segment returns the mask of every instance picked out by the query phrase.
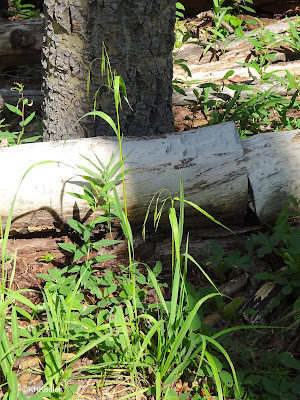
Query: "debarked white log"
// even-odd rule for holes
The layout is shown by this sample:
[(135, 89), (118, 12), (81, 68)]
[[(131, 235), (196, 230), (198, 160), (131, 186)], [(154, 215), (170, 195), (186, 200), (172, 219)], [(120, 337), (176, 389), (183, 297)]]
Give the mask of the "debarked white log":
[[(195, 203), (224, 223), (241, 221), (246, 213), (248, 197), (248, 179), (243, 150), (236, 127), (232, 122), (180, 133), (173, 133), (165, 137), (149, 138), (124, 138), (122, 145), (124, 155), (128, 155), (125, 164), (125, 169), (132, 169), (126, 176), (126, 193), (129, 219), (134, 224), (141, 224), (153, 195), (162, 188), (168, 189), (172, 196), (180, 196), (180, 173), (183, 181), (186, 199)], [(95, 154), (106, 166), (114, 153), (118, 152), (118, 143), (116, 138), (104, 137), (96, 137), (83, 139), (30, 144), (0, 149), (0, 213), (4, 224), (7, 219), (12, 201), (25, 171), (34, 164), (48, 160), (57, 162), (35, 166), (27, 175), (19, 188), (13, 214), (13, 227), (32, 226), (42, 226), (63, 221), (77, 213), (82, 219), (89, 208), (86, 203), (71, 196), (68, 192), (82, 193), (83, 186), (87, 182), (80, 176), (85, 173), (76, 165), (83, 165), (95, 170), (81, 155), (97, 163)], [(204, 224), (208, 221), (200, 216), (199, 212), (187, 206), (187, 220), (191, 225)], [(118, 186), (118, 191), (121, 201), (123, 201), (122, 187)]]

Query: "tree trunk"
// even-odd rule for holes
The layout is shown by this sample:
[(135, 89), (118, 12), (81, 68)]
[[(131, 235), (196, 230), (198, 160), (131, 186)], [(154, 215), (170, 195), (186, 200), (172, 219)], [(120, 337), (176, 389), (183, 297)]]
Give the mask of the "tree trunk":
[[(121, 112), (121, 128), (125, 136), (158, 135), (173, 131), (172, 96), (172, 51), (174, 40), (175, 0), (100, 0), (82, 1), (78, 3), (56, 0), (45, 0), (46, 38), (43, 50), (44, 57), (42, 62), (45, 72), (44, 86), (45, 140), (56, 140), (65, 138), (76, 120), (92, 109), (93, 102), (86, 92), (87, 73), (90, 63), (101, 56), (102, 43), (105, 43), (112, 68), (124, 78), (132, 111), (125, 104)], [(94, 123), (93, 119), (84, 119), (74, 128), (68, 138), (78, 138), (113, 134), (111, 128), (103, 121)], [(99, 108), (114, 118), (115, 113), (113, 96), (102, 86), (100, 90)], [(92, 88), (97, 88), (106, 82), (99, 77), (100, 73), (100, 66), (95, 63), (92, 76)]]
[(6, 12), (8, 8), (8, 0), (0, 0), (0, 17), (6, 16), (5, 10)]

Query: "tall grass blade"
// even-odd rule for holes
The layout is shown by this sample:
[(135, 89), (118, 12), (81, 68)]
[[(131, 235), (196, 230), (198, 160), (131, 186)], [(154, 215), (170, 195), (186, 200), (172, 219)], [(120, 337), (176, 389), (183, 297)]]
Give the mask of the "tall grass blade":
[(192, 322), (195, 316), (202, 304), (211, 298), (212, 298), (221, 294), (218, 293), (212, 293), (207, 295), (198, 301), (191, 312), (188, 315), (186, 319), (183, 323), (181, 328), (178, 334), (175, 338), (170, 350), (168, 357), (163, 367), (161, 372), (162, 376), (166, 373), (170, 366), (176, 354), (178, 349), (182, 343), (185, 336), (187, 332), (190, 328)]

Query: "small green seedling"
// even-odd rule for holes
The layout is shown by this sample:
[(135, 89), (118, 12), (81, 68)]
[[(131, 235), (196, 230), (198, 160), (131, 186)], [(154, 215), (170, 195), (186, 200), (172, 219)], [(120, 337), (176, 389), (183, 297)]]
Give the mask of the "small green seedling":
[(50, 253), (46, 253), (45, 255), (40, 257), (39, 260), (40, 261), (47, 263), (50, 263), (56, 258), (55, 255), (54, 255)]

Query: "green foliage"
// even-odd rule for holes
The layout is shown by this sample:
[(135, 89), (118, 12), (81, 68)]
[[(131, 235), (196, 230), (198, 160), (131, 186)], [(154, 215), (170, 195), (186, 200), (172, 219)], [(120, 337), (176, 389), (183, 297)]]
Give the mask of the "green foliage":
[(176, 17), (179, 18), (184, 18), (184, 16), (183, 12), (185, 9), (184, 5), (180, 2), (176, 2)]
[[(258, 347), (258, 343), (254, 343), (250, 346), (241, 343), (235, 350), (240, 363), (240, 369), (237, 373), (238, 378), (249, 397), (244, 398), (264, 400), (295, 400), (299, 399), (300, 387), (299, 371), (300, 365), (299, 361), (288, 352), (281, 353), (279, 349), (271, 350), (262, 350), (260, 355), (256, 353), (256, 347)], [(251, 337), (247, 337), (242, 339), (251, 343)]]
[[(300, 226), (293, 226), (290, 219), (296, 216), (300, 216), (299, 209), (300, 202), (291, 197), (288, 204), (277, 217), (276, 223), (272, 233), (261, 233), (251, 236), (247, 243), (247, 249), (251, 252), (255, 252), (258, 258), (262, 258), (266, 256), (276, 257), (280, 259), (283, 265), (272, 273), (261, 273), (256, 275), (256, 278), (265, 280), (272, 281), (281, 286), (281, 290), (271, 304), (271, 309), (278, 307), (283, 306), (285, 300), (293, 303), (293, 313), (292, 311), (293, 320), (299, 323), (300, 311)], [(290, 211), (291, 206), (294, 206), (294, 211)]]
[(271, 78), (277, 80), (281, 79), (273, 73), (266, 73), (266, 69), (275, 58), (277, 52), (273, 49), (276, 44), (276, 35), (270, 31), (266, 29), (262, 29), (246, 39), (254, 46), (254, 55), (253, 59), (249, 62), (243, 63), (237, 63), (243, 66), (249, 68), (253, 68), (259, 75), (260, 79), (260, 83), (269, 83)]
[[(207, 28), (207, 42), (195, 42), (204, 47), (203, 56), (209, 51), (211, 50), (215, 59), (220, 51), (223, 55), (226, 50), (226, 46), (237, 37), (242, 37), (244, 34), (244, 27), (245, 23), (249, 23), (249, 21), (244, 22), (242, 19), (237, 16), (241, 11), (256, 12), (251, 7), (238, 3), (231, 6), (223, 7), (224, 0), (213, 0), (213, 4), (214, 26)], [(253, 4), (253, 0), (246, 0), (247, 3)], [(231, 36), (232, 40), (228, 40)]]
[(56, 258), (55, 255), (54, 255), (50, 253), (46, 253), (45, 255), (40, 257), (39, 260), (40, 261), (48, 263), (50, 263)]
[[(201, 110), (208, 121), (208, 125), (213, 125), (228, 121), (236, 121), (242, 139), (267, 129), (271, 130), (296, 129), (300, 127), (299, 119), (289, 114), (293, 110), (297, 111), (300, 109), (299, 90), (299, 78), (295, 78), (287, 70), (285, 78), (281, 78), (273, 73), (265, 73), (265, 66), (262, 61), (261, 66), (258, 64), (251, 64), (261, 75), (261, 79), (257, 87), (246, 84), (225, 84), (220, 86), (212, 83), (206, 83), (199, 85), (200, 91), (194, 89), (194, 93), (196, 97), (196, 101), (190, 101), (194, 117), (197, 111)], [(224, 86), (234, 92), (233, 93), (231, 100), (227, 102), (217, 96), (222, 90), (222, 86)], [(290, 98), (284, 95), (280, 95), (276, 93), (276, 83), (280, 83), (284, 85)], [(224, 81), (233, 74), (233, 70), (229, 70), (222, 79)], [(260, 86), (267, 83), (272, 85), (266, 90), (260, 90)], [(273, 112), (273, 122), (270, 117)]]
[[(150, 277), (159, 297), (160, 301), (157, 305), (160, 320), (149, 319), (154, 322), (153, 329), (158, 323), (157, 334), (157, 347), (150, 346), (156, 352), (152, 355), (159, 363), (151, 368), (156, 371), (155, 390), (156, 398), (161, 398), (161, 392), (165, 399), (169, 398), (170, 389), (168, 385), (180, 378), (186, 369), (192, 368), (196, 380), (203, 375), (203, 369), (208, 365), (216, 386), (216, 391), (220, 400), (224, 398), (222, 382), (220, 376), (220, 372), (216, 364), (216, 359), (209, 350), (208, 344), (212, 345), (227, 361), (231, 368), (233, 377), (238, 389), (238, 383), (233, 365), (225, 349), (212, 337), (207, 336), (201, 332), (201, 319), (198, 314), (202, 306), (207, 300), (220, 295), (214, 284), (202, 268), (188, 253), (188, 237), (185, 252), (181, 255), (184, 221), (184, 203), (188, 203), (198, 209), (196, 205), (184, 199), (182, 181), (180, 198), (167, 197), (171, 203), (169, 210), (169, 218), (172, 231), (172, 267), (173, 273), (171, 298), (169, 302), (165, 301), (159, 287), (157, 279), (150, 273)], [(200, 297), (193, 297), (194, 291), (192, 285), (187, 285), (186, 280), (188, 260), (195, 264), (209, 281), (215, 291)], [(156, 206), (154, 214), (154, 224), (157, 228), (166, 199), (165, 197), (160, 208)], [(175, 206), (175, 201), (179, 201), (179, 214), (178, 218)], [(201, 333), (196, 333), (199, 329)]]
[[(177, 59), (176, 56), (177, 52), (182, 46), (185, 43), (190, 39), (192, 35), (191, 36), (190, 30), (187, 24), (182, 22), (180, 19), (183, 15), (180, 10), (184, 10), (184, 6), (180, 3), (176, 3), (177, 10), (176, 14), (175, 33), (175, 39), (173, 55), (174, 65), (177, 65), (182, 68), (184, 74), (191, 78), (191, 72), (189, 68), (186, 63), (188, 61), (184, 59)], [(172, 83), (173, 90), (177, 91), (181, 94), (185, 95), (184, 90), (177, 84), (182, 84), (183, 82), (182, 80), (178, 80), (174, 79)]]
[(239, 269), (245, 271), (249, 269), (251, 265), (252, 261), (252, 256), (249, 254), (243, 256), (239, 250), (234, 250), (230, 251), (228, 255), (225, 256), (225, 253), (222, 247), (211, 240), (208, 244), (208, 251), (202, 250), (199, 251), (200, 255), (204, 257), (204, 264), (211, 267), (215, 271), (215, 275), (221, 280), (221, 282), (225, 280), (226, 274), (232, 272), (233, 269), (237, 270)]
[(34, 18), (38, 17), (40, 13), (40, 9), (35, 9), (35, 5), (31, 4), (32, 3), (22, 4), (22, 0), (13, 0), (9, 11), (6, 11), (7, 14), (12, 17), (17, 16), (22, 16), (23, 19), (27, 19)]
[(16, 106), (5, 103), (8, 110), (17, 116), (21, 118), (21, 120), (19, 123), (20, 131), (16, 132), (10, 132), (8, 129), (9, 125), (4, 123), (5, 119), (0, 120), (0, 144), (3, 139), (6, 139), (8, 146), (12, 146), (21, 144), (26, 143), (34, 142), (43, 137), (40, 135), (24, 139), (25, 127), (32, 121), (35, 116), (35, 112), (30, 113), (26, 118), (25, 112), (26, 110), (26, 106), (31, 106), (34, 104), (25, 98), (23, 93), (24, 85), (19, 83), (14, 83), (17, 85), (10, 90), (15, 90), (19, 92), (20, 97), (18, 101)]
[(276, 36), (282, 39), (283, 43), (287, 43), (296, 55), (298, 57), (300, 54), (300, 27), (299, 16), (298, 19), (293, 23), (291, 22), (287, 16), (286, 18), (287, 20), (290, 28), (287, 32), (287, 35), (276, 34)]

